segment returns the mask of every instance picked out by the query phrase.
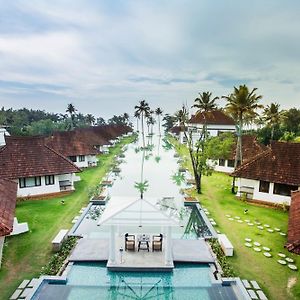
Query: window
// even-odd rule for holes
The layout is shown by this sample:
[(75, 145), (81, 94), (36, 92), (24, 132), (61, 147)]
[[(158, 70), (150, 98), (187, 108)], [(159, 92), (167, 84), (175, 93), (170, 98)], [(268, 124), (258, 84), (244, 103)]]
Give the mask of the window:
[(69, 156), (69, 158), (72, 162), (76, 162), (77, 161), (77, 157), (75, 156)]
[(296, 186), (288, 185), (276, 183), (274, 183), (273, 195), (274, 194), (285, 196), (291, 196), (291, 192), (292, 190), (296, 190), (299, 188)]
[(45, 184), (48, 185), (54, 185), (55, 182), (54, 175), (48, 175), (46, 176), (45, 177)]
[(35, 176), (37, 177), (20, 178), (19, 181), (19, 187), (22, 188), (30, 187), (41, 186), (41, 177), (39, 176)]
[(225, 166), (225, 160), (223, 159), (219, 159), (219, 166)]
[(266, 181), (260, 181), (259, 188), (259, 192), (265, 193), (269, 193), (269, 189), (270, 183)]
[(232, 167), (233, 169), (234, 165), (234, 160), (228, 160), (227, 166), (230, 167)]
[(81, 162), (85, 161), (85, 156), (84, 155), (80, 155), (79, 158), (79, 162)]

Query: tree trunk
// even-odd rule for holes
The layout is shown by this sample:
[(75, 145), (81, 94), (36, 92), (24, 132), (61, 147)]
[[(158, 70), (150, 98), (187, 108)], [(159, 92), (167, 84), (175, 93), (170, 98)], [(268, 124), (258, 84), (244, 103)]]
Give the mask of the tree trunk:
[(274, 132), (274, 126), (272, 126), (271, 133), (271, 142), (273, 140)]
[(143, 114), (142, 112), (141, 116), (141, 120), (142, 130), (143, 146), (145, 149), (145, 144), (144, 129)]

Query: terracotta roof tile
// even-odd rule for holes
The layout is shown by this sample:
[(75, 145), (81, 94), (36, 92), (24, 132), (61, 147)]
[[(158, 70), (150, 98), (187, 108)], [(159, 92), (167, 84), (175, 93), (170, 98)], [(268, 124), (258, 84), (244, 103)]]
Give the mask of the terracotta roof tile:
[(220, 110), (213, 110), (215, 111), (203, 112), (199, 112), (192, 116), (189, 122), (189, 123), (194, 124), (203, 124), (206, 120), (206, 124), (225, 125), (235, 125), (235, 123), (233, 119)]
[(15, 212), (16, 201), (17, 189), (17, 183), (13, 181), (4, 179), (0, 179), (0, 236), (4, 236), (10, 234), (11, 231), (12, 233), (13, 227), (13, 223)]
[(45, 144), (45, 137), (6, 137), (6, 144), (0, 151), (0, 178), (17, 179), (17, 178), (50, 175), (80, 172), (79, 168), (69, 160), (59, 153)]
[(267, 149), (240, 166), (236, 171), (232, 173), (232, 176), (251, 179), (260, 180), (291, 185), (300, 186), (300, 143), (277, 142), (273, 141)]

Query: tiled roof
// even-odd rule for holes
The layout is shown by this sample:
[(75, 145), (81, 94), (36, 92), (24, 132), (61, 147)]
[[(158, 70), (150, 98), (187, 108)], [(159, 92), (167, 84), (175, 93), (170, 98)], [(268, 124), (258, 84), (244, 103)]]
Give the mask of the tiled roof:
[(286, 246), (288, 250), (298, 254), (300, 254), (300, 190), (297, 191), (293, 192), (292, 193), (291, 202), (289, 211), (288, 230), (288, 241)]
[(0, 178), (17, 179), (17, 178), (50, 175), (80, 172), (80, 169), (74, 165), (71, 161), (45, 144), (45, 137), (6, 137), (6, 146), (0, 149)]
[(179, 133), (184, 131), (184, 127), (182, 126), (174, 126), (169, 130), (172, 134), (173, 133), (178, 135)]
[[(259, 142), (256, 137), (257, 136), (249, 135), (243, 135), (242, 138), (242, 155), (243, 161), (244, 163), (263, 151), (267, 150), (267, 147)], [(233, 144), (232, 149), (229, 155), (230, 156), (223, 157), (221, 158), (233, 160), (235, 159), (236, 149), (236, 138)]]
[(46, 138), (46, 144), (53, 149), (67, 157), (69, 156), (84, 155), (95, 155), (99, 152), (89, 143), (88, 143), (87, 139), (81, 135), (78, 131), (67, 131), (63, 132), (56, 132), (52, 135)]
[(17, 188), (17, 183), (13, 181), (4, 179), (0, 179), (0, 236), (4, 236), (10, 234), (11, 231), (12, 233), (13, 227), (13, 223), (14, 219), (16, 202)]
[(220, 110), (213, 110), (215, 111), (203, 112), (198, 112), (194, 115), (190, 119), (189, 123), (194, 124), (204, 124), (204, 123), (212, 125), (212, 124), (217, 125), (235, 125), (235, 123), (233, 119)]
[(232, 175), (236, 177), (251, 179), (268, 181), (271, 182), (300, 186), (300, 143), (277, 142), (273, 141), (268, 149), (254, 157), (247, 162), (242, 164)]

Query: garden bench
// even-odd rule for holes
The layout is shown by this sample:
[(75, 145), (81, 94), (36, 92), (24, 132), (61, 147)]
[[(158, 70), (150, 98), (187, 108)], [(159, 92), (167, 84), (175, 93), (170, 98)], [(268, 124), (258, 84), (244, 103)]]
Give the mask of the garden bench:
[(61, 248), (62, 244), (65, 239), (67, 235), (68, 231), (67, 229), (61, 229), (54, 239), (52, 241), (52, 248), (54, 252), (58, 252)]
[(221, 247), (226, 257), (227, 256), (233, 256), (233, 246), (225, 234), (218, 234), (218, 240)]

